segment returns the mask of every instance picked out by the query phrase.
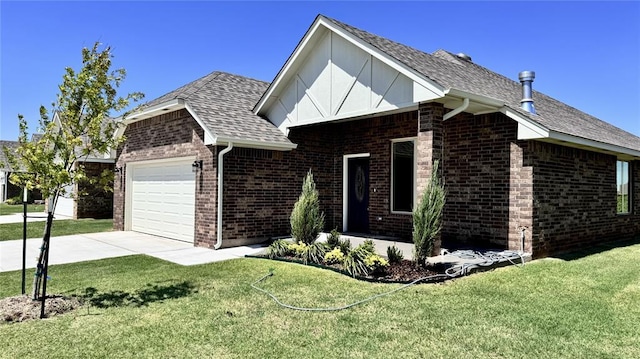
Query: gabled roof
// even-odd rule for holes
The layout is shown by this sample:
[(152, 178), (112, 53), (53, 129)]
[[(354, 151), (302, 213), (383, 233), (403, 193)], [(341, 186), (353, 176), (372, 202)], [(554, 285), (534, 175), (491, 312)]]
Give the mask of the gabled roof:
[(19, 145), (19, 141), (0, 140), (0, 171), (7, 172), (11, 172), (12, 169), (6, 157), (4, 151), (5, 146), (8, 151), (12, 151), (14, 152)]
[(640, 138), (632, 134), (536, 91), (532, 93), (538, 115), (531, 114), (520, 107), (522, 88), (520, 83), (443, 50), (439, 50), (430, 54), (367, 32), (319, 14), (316, 19), (255, 107), (253, 111), (264, 115), (283, 90), (290, 79), (315, 44), (314, 40), (322, 36), (323, 31), (330, 31), (341, 36), (357, 47), (371, 54), (393, 68), (411, 78), (433, 88), (435, 93), (441, 93), (440, 98), (431, 100), (444, 103), (447, 108), (454, 109), (445, 119), (461, 110), (475, 114), (494, 112), (501, 112), (518, 122), (518, 139), (536, 139), (615, 154), (623, 158), (640, 158)]
[(182, 108), (186, 108), (205, 131), (205, 144), (224, 144), (232, 142), (237, 146), (287, 150), (297, 147), (271, 123), (267, 120), (253, 113), (252, 108), (269, 85), (265, 82), (223, 72), (216, 71), (181, 87), (149, 102), (139, 111), (130, 115), (125, 120), (125, 124), (153, 116)]
[[(110, 163), (115, 162), (111, 150), (104, 153), (94, 150), (87, 155), (83, 155), (83, 147), (90, 142), (88, 133), (84, 133), (79, 136), (83, 145), (75, 149), (75, 155), (80, 162), (105, 162)], [(115, 125), (119, 119), (112, 117), (106, 117), (102, 119), (100, 132), (104, 133), (110, 131), (109, 125)], [(53, 132), (57, 131), (62, 125), (62, 116), (60, 112), (56, 111), (53, 115), (53, 121), (55, 125)], [(41, 140), (44, 134), (33, 134), (31, 139), (32, 143)], [(83, 116), (82, 119), (87, 118)]]
[(448, 89), (473, 94), (503, 102), (505, 107), (548, 131), (547, 136), (569, 141), (577, 141), (584, 139), (596, 142), (630, 149), (636, 156), (640, 156), (640, 138), (599, 119), (587, 114), (537, 91), (533, 93), (537, 116), (520, 109), (521, 92), (521, 84), (472, 62), (461, 59), (441, 49), (431, 55), (413, 48), (361, 30), (333, 19), (322, 16), (322, 18), (374, 47), (425, 77)]

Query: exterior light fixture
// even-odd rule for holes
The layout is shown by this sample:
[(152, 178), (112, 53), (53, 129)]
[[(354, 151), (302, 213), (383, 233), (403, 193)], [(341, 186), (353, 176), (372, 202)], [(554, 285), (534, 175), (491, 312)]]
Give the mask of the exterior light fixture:
[(192, 172), (196, 173), (200, 169), (202, 169), (203, 165), (203, 160), (195, 160), (192, 164)]

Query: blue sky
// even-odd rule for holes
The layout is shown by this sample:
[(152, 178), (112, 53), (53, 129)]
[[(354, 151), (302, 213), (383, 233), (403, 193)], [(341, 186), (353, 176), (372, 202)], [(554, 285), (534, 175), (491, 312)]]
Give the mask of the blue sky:
[(142, 91), (148, 101), (215, 70), (220, 70), (267, 81), (272, 80), (315, 18), (320, 13), (370, 32), (430, 53), (438, 49), (470, 54), (474, 62), (515, 80), (521, 70), (536, 70), (535, 89), (626, 130), (640, 137), (640, 2), (310, 2), (24, 2), (0, 1), (0, 86), (1, 110), (0, 139), (13, 140), (17, 139), (17, 114), (21, 113), (29, 120), (31, 133), (36, 129), (40, 104), (50, 107), (66, 66), (80, 68), (80, 49), (97, 41), (113, 46), (114, 66), (127, 68), (128, 76), (120, 92)]

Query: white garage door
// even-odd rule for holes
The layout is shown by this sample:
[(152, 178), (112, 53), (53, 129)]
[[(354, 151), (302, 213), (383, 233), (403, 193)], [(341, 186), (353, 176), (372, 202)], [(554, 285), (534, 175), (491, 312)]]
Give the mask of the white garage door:
[(60, 216), (64, 217), (73, 218), (74, 214), (74, 208), (75, 202), (73, 198), (69, 198), (60, 196), (58, 199), (55, 210), (54, 216)]
[(129, 168), (131, 176), (131, 230), (142, 232), (189, 242), (194, 242), (195, 202), (195, 175), (190, 167), (193, 160), (145, 164), (132, 164)]

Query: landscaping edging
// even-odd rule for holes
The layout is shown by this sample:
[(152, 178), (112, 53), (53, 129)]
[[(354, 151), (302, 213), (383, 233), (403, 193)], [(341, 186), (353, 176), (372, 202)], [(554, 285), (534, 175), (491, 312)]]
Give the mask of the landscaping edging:
[(315, 267), (321, 269), (326, 269), (359, 280), (374, 283), (399, 284), (408, 284), (416, 282), (416, 284), (425, 283), (425, 284), (436, 283), (440, 283), (452, 279), (461, 277), (459, 276), (450, 276), (443, 273), (438, 273), (427, 277), (423, 280), (418, 280), (421, 278), (417, 278), (413, 280), (398, 280), (386, 279), (383, 277), (378, 278), (374, 277), (353, 276), (341, 269), (316, 263), (304, 263), (303, 261), (294, 259), (278, 257), (270, 258), (265, 255), (245, 255), (246, 258), (252, 258), (270, 260), (288, 263), (292, 263)]

